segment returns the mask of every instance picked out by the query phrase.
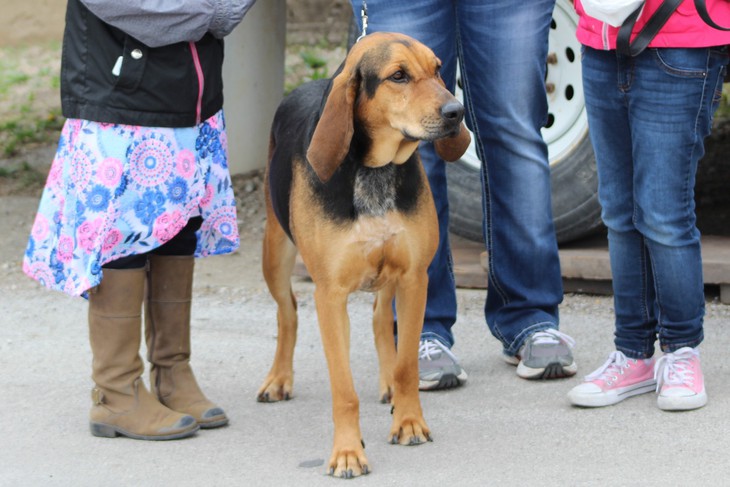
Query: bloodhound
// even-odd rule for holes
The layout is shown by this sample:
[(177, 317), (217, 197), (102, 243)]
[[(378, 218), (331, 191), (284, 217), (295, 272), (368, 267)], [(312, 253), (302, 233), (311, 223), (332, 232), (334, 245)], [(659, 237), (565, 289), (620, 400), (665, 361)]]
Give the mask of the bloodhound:
[[(297, 88), (279, 106), (272, 125), (266, 180), (267, 219), (263, 244), (263, 274), (277, 305), (278, 341), (273, 364), (257, 395), (261, 403), (291, 399), (293, 383), (293, 358), (297, 328), (296, 301), (290, 285), (297, 249), (315, 285), (314, 297), (323, 346), (329, 370), (334, 428), (334, 447), (328, 463), (328, 474), (348, 478), (366, 474), (371, 470), (364, 452), (359, 421), (359, 404), (350, 369), (347, 296), (358, 289), (375, 292), (373, 327), (379, 363), (379, 391), (382, 402), (392, 403), (392, 424), (388, 438), (393, 444), (416, 445), (432, 439), (419, 401), (418, 350), (427, 297), (427, 269), (438, 247), (437, 217), (430, 189), (417, 150), (420, 140), (433, 142), (439, 155), (448, 162), (460, 158), (471, 140), (463, 124), (464, 108), (446, 88), (439, 74), (440, 61), (429, 48), (407, 36), (391, 33), (369, 34), (355, 44), (332, 79), (312, 81)], [(396, 299), (398, 345), (395, 349), (392, 303)]]

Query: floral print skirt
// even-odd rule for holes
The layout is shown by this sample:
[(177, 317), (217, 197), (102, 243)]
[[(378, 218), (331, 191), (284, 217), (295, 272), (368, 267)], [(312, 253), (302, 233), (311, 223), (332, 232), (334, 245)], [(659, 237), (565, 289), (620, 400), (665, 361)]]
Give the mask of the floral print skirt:
[(122, 257), (146, 253), (167, 242), (179, 232), (191, 217), (202, 216), (203, 223), (197, 234), (196, 257), (228, 253), (238, 248), (239, 242), (235, 202), (227, 162), (227, 145), (223, 111), (196, 126), (187, 128), (156, 128), (102, 123), (73, 119), (66, 120), (40, 202), (23, 261), (23, 271), (44, 286), (75, 296), (83, 295), (102, 280), (102, 265)]

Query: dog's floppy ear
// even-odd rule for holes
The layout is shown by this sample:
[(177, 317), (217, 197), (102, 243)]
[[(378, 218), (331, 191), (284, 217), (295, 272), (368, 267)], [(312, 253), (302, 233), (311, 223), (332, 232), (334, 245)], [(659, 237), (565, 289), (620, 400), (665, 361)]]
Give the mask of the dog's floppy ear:
[(357, 91), (357, 83), (344, 68), (334, 79), (323, 110), (312, 137), (307, 153), (307, 159), (321, 181), (325, 184), (338, 168), (344, 159), (349, 149), (354, 130), (354, 104)]
[(449, 137), (438, 139), (434, 142), (435, 149), (438, 155), (444, 160), (448, 162), (453, 162), (459, 159), (466, 151), (471, 141), (471, 136), (463, 121), (460, 125), (458, 133)]

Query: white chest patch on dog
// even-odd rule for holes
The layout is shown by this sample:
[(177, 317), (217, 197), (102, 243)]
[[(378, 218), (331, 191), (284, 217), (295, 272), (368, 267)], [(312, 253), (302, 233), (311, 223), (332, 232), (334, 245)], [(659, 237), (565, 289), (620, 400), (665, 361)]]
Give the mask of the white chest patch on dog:
[(395, 165), (390, 164), (377, 168), (363, 167), (358, 168), (355, 179), (353, 199), (354, 206), (358, 216), (382, 216), (395, 209), (396, 191), (396, 171)]

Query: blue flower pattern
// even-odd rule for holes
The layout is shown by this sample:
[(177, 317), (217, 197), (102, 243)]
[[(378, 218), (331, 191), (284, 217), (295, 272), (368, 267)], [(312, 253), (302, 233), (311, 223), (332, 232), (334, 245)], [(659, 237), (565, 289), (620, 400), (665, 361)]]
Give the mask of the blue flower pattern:
[(176, 203), (180, 203), (184, 201), (187, 197), (188, 187), (187, 183), (184, 178), (180, 177), (176, 177), (175, 179), (167, 183), (167, 199)]
[(157, 189), (147, 188), (144, 192), (141, 199), (136, 202), (134, 209), (136, 215), (142, 223), (149, 227), (160, 214), (164, 211), (166, 200), (164, 194)]
[[(198, 126), (187, 128), (149, 128), (125, 125), (112, 125), (72, 119), (66, 121), (23, 258), (24, 272), (45, 286), (74, 296), (83, 295), (102, 280), (102, 265), (120, 257), (148, 252), (172, 238), (192, 216), (203, 216), (203, 224), (197, 234), (198, 244), (195, 256), (199, 257), (234, 252), (239, 244), (235, 202), (228, 170), (224, 115), (221, 111)], [(100, 169), (105, 164), (115, 170), (105, 172)]]
[(95, 185), (89, 193), (87, 199), (87, 207), (90, 211), (95, 212), (100, 212), (106, 210), (110, 197), (110, 193), (108, 189), (100, 185)]

